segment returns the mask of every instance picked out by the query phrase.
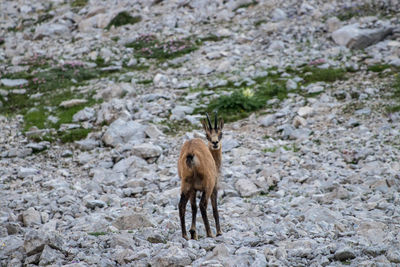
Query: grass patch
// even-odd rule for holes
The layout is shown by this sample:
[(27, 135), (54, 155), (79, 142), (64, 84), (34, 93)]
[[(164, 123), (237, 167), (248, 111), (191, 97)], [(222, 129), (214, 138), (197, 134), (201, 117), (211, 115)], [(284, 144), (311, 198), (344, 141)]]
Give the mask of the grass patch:
[(237, 7), (233, 10), (233, 12), (237, 11), (239, 9), (244, 8), (248, 8), (254, 6), (258, 4), (258, 1), (256, 1), (254, 0), (254, 1), (247, 3), (242, 4)]
[(88, 1), (89, 0), (76, 0), (72, 1), (70, 5), (72, 6), (70, 7), (79, 7), (81, 8), (87, 5)]
[(111, 28), (113, 26), (118, 27), (129, 24), (134, 24), (139, 22), (143, 19), (142, 18), (141, 16), (131, 16), (128, 12), (124, 11), (119, 13), (109, 22), (109, 23), (106, 27), (107, 30)]
[(65, 143), (72, 142), (78, 140), (80, 140), (87, 137), (87, 136), (91, 131), (91, 129), (87, 129), (79, 128), (77, 129), (67, 130), (66, 132), (60, 133), (60, 138), (61, 142)]
[(164, 42), (159, 41), (154, 35), (142, 35), (134, 41), (130, 43), (126, 44), (126, 47), (135, 48), (135, 56), (138, 57), (151, 58), (161, 60), (161, 61), (178, 57), (191, 52), (198, 48), (189, 40), (185, 39), (172, 40)]
[[(22, 114), (24, 118), (23, 130), (28, 131), (33, 125), (40, 129), (52, 128), (58, 130), (61, 124), (67, 123), (71, 123), (74, 114), (85, 107), (94, 105), (96, 103), (91, 94), (84, 94), (70, 90), (70, 88), (90, 79), (100, 77), (100, 73), (97, 69), (87, 68), (80, 62), (69, 62), (43, 70), (37, 71), (37, 66), (47, 66), (46, 61), (36, 60), (29, 70), (25, 72), (3, 74), (1, 78), (18, 79), (26, 79), (28, 84), (19, 89), (27, 90), (25, 94), (19, 94), (11, 91), (16, 88), (2, 88), (10, 91), (6, 97), (0, 96), (0, 100), (4, 103), (0, 109), (0, 113), (11, 116), (15, 114)], [(60, 132), (54, 136), (54, 140), (61, 137), (62, 141), (75, 140), (80, 137), (84, 137), (88, 134), (85, 129), (79, 129), (79, 131), (64, 132)], [(86, 99), (86, 103), (67, 108), (59, 106), (61, 102), (75, 98)], [(50, 115), (58, 119), (57, 121), (49, 120)]]
[(371, 65), (367, 67), (368, 70), (374, 72), (381, 72), (389, 68), (390, 68), (392, 67), (388, 64), (374, 64), (376, 65)]
[(226, 122), (230, 122), (245, 118), (253, 112), (266, 107), (268, 100), (275, 97), (281, 100), (287, 97), (287, 91), (285, 87), (279, 84), (266, 81), (268, 82), (250, 87), (235, 89), (231, 95), (224, 95), (212, 100), (206, 108), (199, 108), (194, 111), (200, 113), (218, 111), (219, 115), (221, 115)]
[(342, 10), (336, 14), (336, 16), (339, 20), (343, 21), (347, 21), (354, 17), (377, 16), (382, 17), (386, 17), (395, 14), (395, 10), (391, 10), (386, 6), (382, 3), (378, 3), (378, 1), (371, 1), (371, 3), (365, 3), (352, 5), (348, 7), (344, 7), (340, 9)]
[(302, 68), (298, 74), (304, 79), (304, 83), (307, 84), (317, 82), (333, 82), (337, 80), (344, 80), (345, 78), (346, 71), (344, 69), (338, 68), (329, 68), (323, 69), (315, 67), (305, 66), (307, 67)]
[(143, 80), (137, 81), (137, 84), (141, 84), (146, 85), (153, 83), (153, 80), (149, 79), (147, 79)]
[(88, 235), (96, 236), (96, 237), (104, 235), (108, 235), (107, 234), (106, 232), (89, 232)]
[[(393, 93), (392, 98), (396, 100), (396, 102), (400, 102), (400, 77), (397, 73), (395, 81), (393, 82), (392, 87), (394, 89)], [(394, 104), (396, 105), (391, 105), (386, 107), (386, 111), (389, 113), (393, 113), (398, 112), (400, 111), (400, 104)]]

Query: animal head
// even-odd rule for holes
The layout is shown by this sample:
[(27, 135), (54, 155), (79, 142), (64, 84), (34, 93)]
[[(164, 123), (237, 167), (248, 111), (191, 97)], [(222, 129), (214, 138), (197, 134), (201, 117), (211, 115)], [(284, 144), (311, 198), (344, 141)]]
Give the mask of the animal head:
[(222, 135), (223, 135), (222, 131), (224, 124), (222, 117), (218, 119), (217, 112), (215, 112), (214, 127), (213, 127), (210, 119), (208, 114), (206, 112), (207, 122), (204, 118), (201, 122), (205, 131), (207, 139), (209, 142), (209, 148), (212, 150), (217, 150), (221, 149), (221, 143)]

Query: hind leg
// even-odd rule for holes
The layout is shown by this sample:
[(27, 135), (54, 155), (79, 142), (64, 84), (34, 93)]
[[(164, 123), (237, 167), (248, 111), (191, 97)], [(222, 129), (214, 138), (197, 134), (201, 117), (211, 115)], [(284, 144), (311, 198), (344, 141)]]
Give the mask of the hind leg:
[(189, 199), (189, 195), (188, 192), (184, 193), (185, 192), (182, 192), (179, 204), (179, 213), (181, 225), (182, 235), (182, 237), (188, 240), (187, 231), (186, 233), (185, 218), (186, 206)]
[(191, 193), (190, 197), (190, 201), (192, 210), (192, 222), (191, 226), (190, 231), (189, 231), (191, 235), (191, 239), (193, 239), (197, 240), (198, 238), (198, 236), (196, 230), (196, 219), (197, 211), (196, 196), (196, 192), (194, 189)]

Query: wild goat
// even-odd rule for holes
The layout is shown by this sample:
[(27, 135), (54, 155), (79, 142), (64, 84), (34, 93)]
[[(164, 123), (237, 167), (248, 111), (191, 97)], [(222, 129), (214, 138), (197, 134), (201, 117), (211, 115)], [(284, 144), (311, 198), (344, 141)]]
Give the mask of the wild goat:
[(207, 113), (207, 123), (203, 118), (202, 124), (209, 142), (207, 146), (201, 139), (197, 138), (192, 139), (185, 142), (181, 149), (178, 165), (178, 173), (181, 180), (181, 196), (179, 204), (179, 213), (183, 238), (188, 239), (185, 224), (185, 218), (186, 206), (189, 199), (191, 204), (192, 212), (192, 222), (190, 232), (192, 239), (198, 239), (196, 231), (196, 215), (197, 211), (196, 200), (196, 192), (201, 190), (202, 194), (199, 205), (205, 228), (208, 237), (212, 237), (212, 235), (207, 215), (207, 209), (208, 201), (211, 197), (211, 201), (216, 227), (216, 232), (217, 236), (222, 234), (220, 227), (217, 205), (217, 191), (218, 179), (221, 165), (222, 155), (221, 147), (222, 131), (224, 123), (221, 117), (219, 121), (215, 112), (214, 128), (212, 127), (210, 119)]

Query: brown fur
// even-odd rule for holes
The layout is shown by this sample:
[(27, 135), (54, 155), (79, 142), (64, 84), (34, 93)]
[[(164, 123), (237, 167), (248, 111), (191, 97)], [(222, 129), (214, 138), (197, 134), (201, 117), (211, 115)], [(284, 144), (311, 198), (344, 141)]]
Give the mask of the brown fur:
[(197, 138), (185, 142), (182, 147), (178, 162), (178, 174), (181, 180), (181, 198), (179, 204), (179, 211), (183, 238), (188, 239), (186, 231), (185, 220), (186, 204), (190, 199), (192, 210), (192, 225), (190, 229), (191, 239), (197, 239), (196, 226), (196, 215), (197, 211), (196, 200), (196, 192), (199, 191), (203, 193), (199, 204), (206, 231), (208, 237), (212, 236), (206, 212), (208, 201), (210, 198), (216, 225), (217, 235), (221, 235), (217, 205), (217, 187), (222, 157), (222, 153), (220, 141), (222, 137), (223, 122), (221, 118), (219, 125), (215, 122), (215, 129), (212, 129), (210, 122), (208, 125), (202, 120), (203, 126), (206, 132), (207, 138), (210, 141), (208, 147), (201, 139)]

